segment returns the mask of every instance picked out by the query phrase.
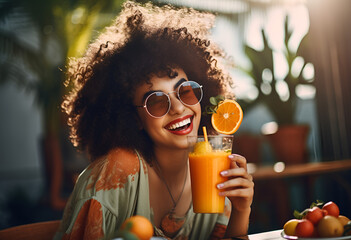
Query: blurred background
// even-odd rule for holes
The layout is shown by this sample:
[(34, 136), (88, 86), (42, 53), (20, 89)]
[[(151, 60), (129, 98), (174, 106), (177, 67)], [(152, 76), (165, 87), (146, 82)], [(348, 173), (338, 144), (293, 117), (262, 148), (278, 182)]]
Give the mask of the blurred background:
[[(341, 214), (351, 217), (351, 166), (351, 113), (350, 109), (351, 95), (351, 33), (349, 29), (351, 1), (346, 0), (154, 0), (155, 4), (161, 5), (169, 3), (175, 6), (184, 6), (215, 13), (217, 17), (211, 38), (222, 47), (236, 64), (225, 66), (235, 80), (234, 92), (244, 111), (244, 119), (239, 130), (235, 135), (234, 151), (246, 156), (251, 172), (255, 178), (255, 195), (251, 216), (250, 233), (280, 229), (287, 220), (293, 217), (293, 210), (303, 211), (315, 200), (333, 201), (339, 205)], [(80, 0), (0, 0), (0, 229), (27, 223), (60, 219), (67, 199), (78, 175), (89, 163), (85, 154), (76, 151), (68, 140), (68, 130), (66, 126), (66, 117), (60, 109), (62, 98), (69, 87), (65, 87), (65, 69), (67, 58), (81, 56), (89, 43), (97, 36), (104, 26), (109, 25), (119, 11), (123, 0), (84, 1)]]

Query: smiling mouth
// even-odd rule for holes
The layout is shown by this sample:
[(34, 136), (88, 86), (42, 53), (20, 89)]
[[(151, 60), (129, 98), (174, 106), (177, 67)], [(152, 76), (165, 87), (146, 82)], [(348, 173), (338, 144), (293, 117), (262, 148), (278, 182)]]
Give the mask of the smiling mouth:
[(185, 119), (179, 122), (167, 125), (165, 128), (168, 130), (173, 131), (181, 131), (186, 129), (189, 128), (192, 122), (193, 118), (193, 116), (190, 117)]

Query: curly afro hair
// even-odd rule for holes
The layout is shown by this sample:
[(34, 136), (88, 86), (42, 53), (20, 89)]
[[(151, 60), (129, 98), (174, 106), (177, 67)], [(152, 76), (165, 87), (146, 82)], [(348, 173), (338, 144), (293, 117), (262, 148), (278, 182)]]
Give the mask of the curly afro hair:
[[(152, 74), (172, 77), (176, 74), (172, 69), (179, 68), (183, 69), (189, 79), (203, 85), (204, 97), (201, 103), (203, 107), (209, 104), (208, 99), (219, 94), (231, 94), (224, 91), (227, 87), (232, 85), (232, 80), (219, 66), (219, 60), (225, 57), (222, 51), (211, 43), (207, 38), (214, 21), (214, 15), (207, 13), (203, 13), (187, 8), (176, 9), (170, 6), (157, 7), (148, 3), (144, 5), (129, 1), (124, 4), (120, 13), (112, 25), (106, 28), (96, 41), (91, 44), (83, 57), (70, 59), (67, 71), (67, 82), (72, 82), (74, 86), (73, 90), (67, 95), (62, 105), (68, 116), (68, 123), (71, 129), (71, 142), (82, 150), (87, 151), (93, 160), (106, 154), (112, 149), (118, 147), (137, 150), (145, 157), (146, 161), (151, 161), (153, 144), (147, 133), (138, 127), (138, 117), (136, 108), (133, 104), (133, 98), (136, 87), (144, 83), (148, 83)], [(206, 124), (210, 118), (202, 116), (202, 124)]]

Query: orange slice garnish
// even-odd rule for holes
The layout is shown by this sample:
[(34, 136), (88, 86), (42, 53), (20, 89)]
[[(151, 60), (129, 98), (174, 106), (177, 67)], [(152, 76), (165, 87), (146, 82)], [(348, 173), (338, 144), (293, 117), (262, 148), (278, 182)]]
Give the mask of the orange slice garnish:
[(243, 117), (243, 112), (240, 106), (236, 101), (227, 99), (220, 103), (219, 104), (217, 110), (216, 108), (216, 113), (213, 113), (211, 118), (211, 122), (214, 129), (218, 132), (222, 134), (226, 134), (229, 135), (235, 133), (239, 128), (241, 124)]

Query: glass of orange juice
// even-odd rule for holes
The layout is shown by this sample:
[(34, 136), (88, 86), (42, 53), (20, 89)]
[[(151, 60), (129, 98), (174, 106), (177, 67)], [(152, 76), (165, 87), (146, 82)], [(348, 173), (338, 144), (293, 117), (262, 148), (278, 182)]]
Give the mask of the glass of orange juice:
[(190, 147), (189, 156), (189, 160), (191, 179), (193, 206), (193, 211), (196, 213), (222, 213), (224, 210), (225, 197), (219, 195), (220, 190), (215, 186), (227, 180), (227, 178), (220, 176), (221, 171), (229, 169), (230, 165), (230, 161), (228, 157), (231, 153), (233, 138), (233, 136), (224, 135), (210, 135), (205, 137), (209, 140), (207, 142), (203, 136), (188, 136), (188, 143)]

